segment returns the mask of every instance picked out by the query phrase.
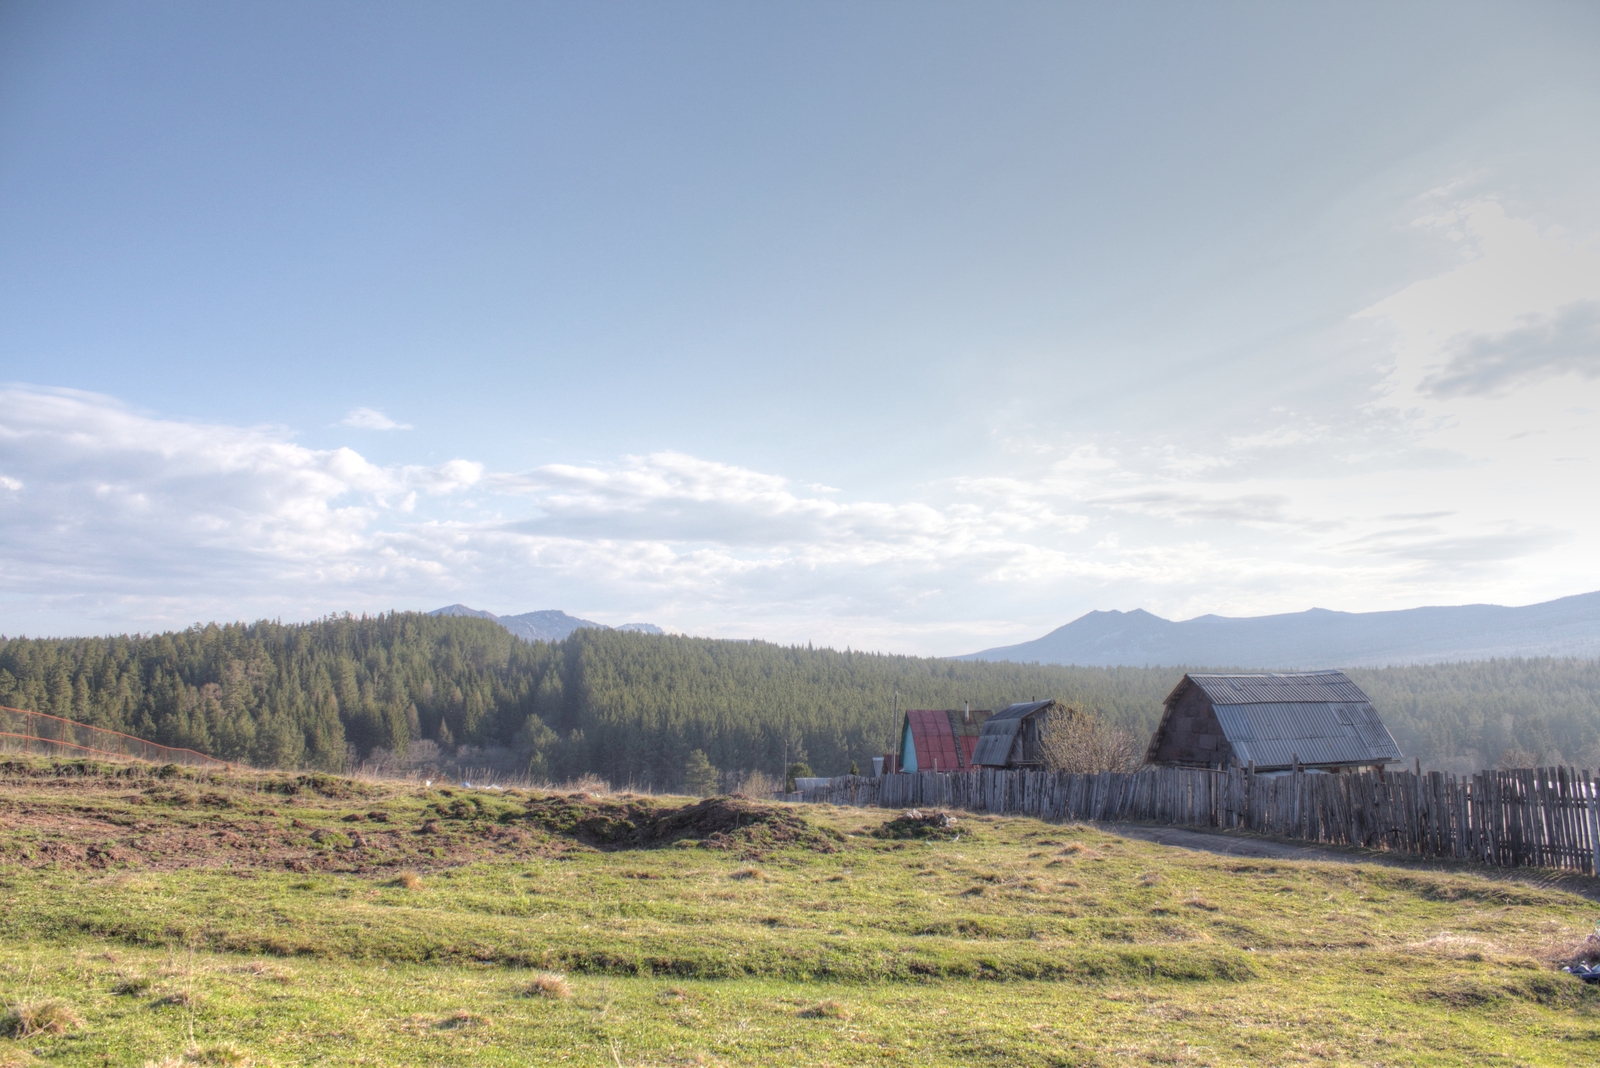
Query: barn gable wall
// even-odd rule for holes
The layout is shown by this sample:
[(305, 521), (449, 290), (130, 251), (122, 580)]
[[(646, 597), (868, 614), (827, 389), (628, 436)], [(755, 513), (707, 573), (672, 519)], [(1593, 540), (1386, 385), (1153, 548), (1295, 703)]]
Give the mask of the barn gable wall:
[(1164, 716), (1148, 758), (1150, 762), (1159, 764), (1222, 765), (1235, 762), (1233, 751), (1213, 710), (1211, 701), (1198, 686), (1189, 685)]

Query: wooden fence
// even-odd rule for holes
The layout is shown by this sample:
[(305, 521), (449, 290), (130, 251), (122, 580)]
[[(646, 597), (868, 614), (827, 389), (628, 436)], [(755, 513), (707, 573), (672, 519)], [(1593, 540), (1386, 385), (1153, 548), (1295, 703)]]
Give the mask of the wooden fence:
[(1247, 830), (1291, 838), (1509, 866), (1526, 865), (1572, 869), (1595, 875), (1600, 862), (1600, 778), (1567, 767), (1484, 772), (1463, 778), (1439, 772), (1371, 771), (1331, 774), (1308, 772), (1258, 774), (1246, 769), (1215, 770), (1161, 767), (1129, 773), (1078, 774), (1025, 770), (902, 773), (873, 778), (845, 776), (817, 789), (786, 795), (790, 800), (891, 808), (935, 807), (1028, 815), (1052, 820), (1139, 821), (1198, 827)]

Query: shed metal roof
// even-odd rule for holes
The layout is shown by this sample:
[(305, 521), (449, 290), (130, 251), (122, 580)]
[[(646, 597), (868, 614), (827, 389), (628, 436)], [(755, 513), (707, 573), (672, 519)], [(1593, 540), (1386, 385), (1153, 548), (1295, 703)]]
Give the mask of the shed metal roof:
[(1004, 719), (998, 714), (985, 724), (972, 757), (973, 765), (1003, 767), (1008, 763), (1011, 750), (1022, 721), (1018, 716)]
[(1341, 671), (1330, 670), (1288, 674), (1191, 674), (1184, 677), (1204, 691), (1214, 704), (1276, 704), (1310, 702), (1368, 702), (1368, 697)]
[(968, 767), (983, 724), (990, 715), (989, 710), (944, 710), (912, 709), (905, 713), (901, 747), (903, 754), (907, 731), (912, 745), (911, 755), (916, 764), (906, 763), (906, 770), (952, 770)]
[(1188, 674), (1168, 698), (1169, 708), (1189, 683), (1200, 689), (1210, 701), (1224, 735), (1241, 765), (1253, 762), (1258, 769), (1291, 767), (1297, 761), (1303, 765), (1363, 765), (1400, 760), (1401, 752), (1365, 693), (1339, 670), (1287, 674)]
[(1220, 724), (1241, 765), (1254, 762), (1257, 768), (1291, 767), (1297, 761), (1302, 765), (1361, 765), (1400, 760), (1400, 750), (1370, 704), (1365, 702), (1341, 703), (1296, 702), (1279, 704), (1263, 703), (1213, 706)]
[(1057, 704), (1052, 698), (1047, 700), (1014, 703), (997, 712), (984, 723), (971, 759), (973, 765), (1002, 767), (1008, 764), (1015, 739), (1024, 719)]
[(992, 716), (990, 721), (997, 720), (1020, 720), (1031, 714), (1055, 703), (1053, 698), (1041, 701), (1014, 703), (1006, 707)]
[(953, 731), (950, 716), (945, 710), (907, 710), (906, 724), (912, 735), (918, 770), (955, 770), (966, 762), (958, 754), (959, 742)]

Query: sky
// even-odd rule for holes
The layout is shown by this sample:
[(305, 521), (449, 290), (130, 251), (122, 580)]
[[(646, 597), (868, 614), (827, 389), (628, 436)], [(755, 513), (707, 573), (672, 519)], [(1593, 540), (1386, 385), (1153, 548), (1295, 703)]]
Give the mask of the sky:
[(1600, 588), (1600, 7), (1583, 3), (602, 3), (0, 2), (0, 633), (63, 635), (165, 630), (203, 622), (468, 606), (509, 614), (554, 607), (603, 623), (648, 622), (685, 633), (946, 656), (1032, 638), (1094, 609), (1145, 609), (1168, 618), (1540, 601)]

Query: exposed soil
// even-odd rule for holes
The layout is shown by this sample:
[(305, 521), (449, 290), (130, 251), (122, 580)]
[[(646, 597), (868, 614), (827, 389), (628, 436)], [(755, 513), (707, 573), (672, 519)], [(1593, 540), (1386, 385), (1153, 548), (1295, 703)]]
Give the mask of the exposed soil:
[(728, 850), (744, 856), (759, 857), (779, 848), (800, 847), (819, 852), (836, 852), (843, 840), (837, 831), (818, 826), (793, 809), (741, 799), (716, 797), (685, 806), (665, 807), (649, 802), (615, 802), (582, 795), (533, 797), (527, 801), (527, 819), (553, 834), (568, 836), (589, 845), (607, 849), (653, 848), (692, 840), (704, 848)]
[(961, 837), (963, 831), (957, 818), (950, 813), (938, 810), (924, 810), (912, 809), (904, 812), (898, 817), (885, 822), (871, 833), (877, 838), (894, 839), (953, 840)]
[(631, 796), (609, 797), (417, 787), (364, 782), (326, 775), (204, 773), (187, 769), (88, 762), (0, 761), (0, 862), (35, 867), (165, 870), (213, 868), (357, 872), (436, 869), (499, 857), (558, 855), (576, 849), (624, 850), (689, 845), (757, 859), (784, 847), (833, 852), (843, 839), (789, 807), (724, 797), (686, 803)]
[(1173, 847), (1243, 857), (1306, 861), (1371, 864), (1408, 869), (1460, 873), (1469, 871), (1476, 876), (1568, 892), (1600, 902), (1600, 880), (1579, 873), (1530, 868), (1497, 868), (1460, 861), (1420, 857), (1375, 850), (1301, 842), (1245, 833), (1126, 823), (1098, 824), (1107, 833)]

